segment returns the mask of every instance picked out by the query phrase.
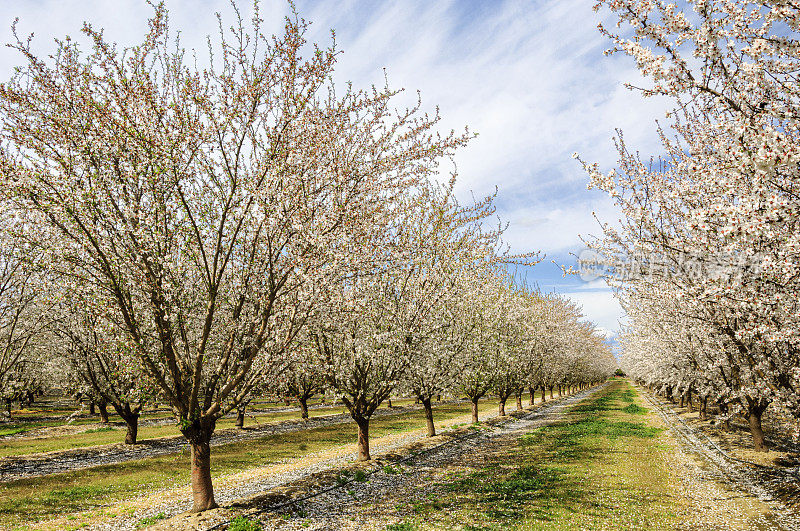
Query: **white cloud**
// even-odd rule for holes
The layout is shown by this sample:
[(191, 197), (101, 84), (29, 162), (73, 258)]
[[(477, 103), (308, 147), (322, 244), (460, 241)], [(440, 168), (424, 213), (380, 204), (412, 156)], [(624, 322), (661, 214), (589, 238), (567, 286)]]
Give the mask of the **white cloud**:
[(594, 291), (601, 290), (608, 291), (609, 288), (605, 280), (599, 278), (594, 280), (587, 282), (571, 290), (575, 292)]
[(574, 202), (560, 201), (556, 198), (541, 202), (536, 198), (531, 198), (530, 203), (517, 206), (512, 205), (505, 208), (502, 217), (509, 222), (509, 226), (503, 238), (515, 249), (521, 251), (541, 250), (551, 254), (584, 247), (581, 237), (586, 239), (601, 232), (595, 213), (600, 220), (613, 223), (620, 215), (607, 197), (597, 195), (593, 201), (572, 200)]
[(603, 327), (595, 327), (595, 331), (607, 340), (614, 340), (618, 335), (617, 331), (608, 329)]
[(563, 295), (581, 305), (584, 315), (599, 328), (608, 331), (612, 331), (616, 334), (620, 328), (620, 324), (624, 324), (626, 320), (625, 312), (610, 290), (602, 291), (588, 291), (568, 292)]

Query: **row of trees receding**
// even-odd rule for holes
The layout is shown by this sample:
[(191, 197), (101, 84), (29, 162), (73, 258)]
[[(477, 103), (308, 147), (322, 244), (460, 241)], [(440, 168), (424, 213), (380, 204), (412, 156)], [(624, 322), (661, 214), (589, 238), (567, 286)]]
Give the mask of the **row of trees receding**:
[(622, 367), (629, 375), (673, 396), (696, 397), (704, 416), (710, 402), (727, 418), (738, 413), (747, 418), (756, 450), (767, 450), (760, 419), (768, 406), (796, 421), (800, 421), (800, 195), (800, 87), (798, 83), (800, 8), (795, 2), (758, 2), (719, 0), (692, 1), (680, 6), (673, 3), (627, 0), (598, 2), (619, 16), (618, 33), (600, 28), (614, 42), (614, 50), (631, 55), (653, 86), (641, 89), (645, 96), (668, 96), (676, 103), (669, 126), (660, 130), (663, 153), (659, 159), (646, 161), (627, 149), (621, 135), (618, 139), (619, 170), (604, 176), (595, 165), (585, 165), (595, 186), (608, 192), (625, 215), (621, 226), (605, 226), (605, 236), (591, 243), (609, 265), (632, 324), (623, 338)]

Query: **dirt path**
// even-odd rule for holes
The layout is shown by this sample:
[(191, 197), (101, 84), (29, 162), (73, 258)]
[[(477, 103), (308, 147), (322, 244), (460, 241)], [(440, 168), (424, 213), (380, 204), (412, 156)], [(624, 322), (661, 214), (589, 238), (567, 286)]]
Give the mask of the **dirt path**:
[[(188, 450), (188, 446), (182, 435), (145, 440), (135, 445), (127, 445), (122, 443), (48, 452), (38, 454), (0, 458), (0, 483), (21, 479), (73, 471), (104, 465), (115, 464), (175, 453)], [(330, 414), (311, 418), (307, 420), (291, 420), (264, 424), (241, 429), (234, 428), (216, 431), (210, 445), (215, 446), (241, 441), (251, 440), (277, 434), (350, 422), (352, 418), (347, 414)], [(389, 410), (385, 409), (379, 410), (375, 413), (376, 417), (399, 414), (415, 410), (421, 407), (413, 406)]]
[[(568, 408), (600, 388), (600, 387), (540, 405), (532, 411), (521, 412), (518, 418), (511, 417), (508, 421), (466, 435), (461, 438), (446, 439), (442, 437), (427, 440), (424, 429), (374, 440), (374, 456), (420, 441), (433, 450), (426, 451), (411, 460), (398, 465), (385, 465), (381, 460), (369, 473), (369, 482), (350, 481), (345, 485), (316, 496), (302, 503), (302, 519), (286, 519), (284, 514), (269, 511), (261, 516), (265, 523), (265, 529), (386, 529), (387, 521), (377, 505), (370, 505), (370, 501), (381, 500), (381, 506), (394, 507), (392, 500), (403, 498), (410, 488), (417, 495), (431, 485), (431, 474), (444, 465), (453, 463), (468, 456), (483, 455), (486, 445), (495, 440), (513, 440), (522, 432), (559, 420)], [(356, 445), (349, 445), (336, 450), (334, 455), (315, 456), (282, 470), (267, 466), (216, 482), (221, 487), (219, 499), (233, 501), (236, 495), (256, 494), (281, 485), (291, 484), (319, 471), (343, 466), (352, 461)], [(205, 513), (200, 518), (184, 515), (157, 524), (157, 529), (209, 529), (231, 518), (233, 512), (224, 509)], [(238, 500), (236, 505), (258, 510), (262, 500)], [(469, 422), (469, 414), (461, 418), (451, 419), (448, 424)], [(175, 508), (160, 505), (151, 510), (152, 514)], [(484, 421), (497, 417), (494, 412), (480, 419)], [(130, 529), (121, 524), (113, 529)], [(190, 505), (184, 501), (182, 506), (185, 511)], [(247, 484), (247, 488), (241, 490), (237, 485)], [(188, 497), (188, 490), (179, 494)]]
[[(690, 496), (706, 490), (713, 493), (705, 497), (721, 499), (738, 498), (748, 501), (750, 506), (763, 505), (769, 510), (743, 523), (746, 529), (770, 529), (800, 530), (800, 515), (795, 508), (786, 504), (786, 500), (797, 502), (800, 491), (800, 478), (788, 471), (770, 467), (755, 466), (731, 456), (705, 435), (683, 421), (673, 410), (650, 395), (646, 390), (640, 389), (641, 394), (668, 427), (685, 454), (684, 465), (692, 471), (691, 477), (683, 480), (692, 485), (688, 492)], [(737, 516), (730, 513), (732, 520)]]

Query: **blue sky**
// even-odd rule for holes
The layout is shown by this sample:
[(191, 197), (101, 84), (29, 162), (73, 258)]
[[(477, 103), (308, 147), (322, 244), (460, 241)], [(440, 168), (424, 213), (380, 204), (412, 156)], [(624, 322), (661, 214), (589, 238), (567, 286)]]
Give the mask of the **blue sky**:
[[(666, 101), (646, 100), (624, 88), (622, 83), (640, 81), (632, 60), (602, 55), (608, 45), (595, 28), (605, 14), (592, 12), (590, 0), (515, 1), (511, 0), (385, 0), (297, 0), (298, 11), (313, 23), (309, 38), (322, 44), (329, 44), (331, 27), (336, 30), (337, 47), (343, 51), (336, 72), (337, 82), (352, 81), (357, 88), (383, 82), (384, 68), (391, 87), (407, 89), (407, 98), (415, 98), (419, 89), (425, 109), (440, 108), (444, 129), (461, 129), (466, 125), (480, 135), (454, 159), (459, 173), (458, 193), (463, 199), (487, 194), (499, 187), (498, 216), (509, 223), (506, 239), (514, 252), (540, 250), (548, 256), (543, 263), (526, 272), (528, 282), (538, 283), (542, 290), (563, 292), (583, 305), (585, 314), (612, 338), (624, 314), (603, 282), (586, 283), (575, 277), (564, 278), (553, 262), (570, 265), (582, 247), (580, 236), (599, 232), (593, 213), (611, 223), (619, 217), (608, 199), (599, 192), (586, 190), (586, 176), (571, 154), (575, 152), (610, 169), (616, 160), (612, 139), (615, 128), (623, 129), (627, 144), (645, 154), (658, 153), (655, 120), (664, 116)], [(5, 0), (0, 21), (0, 34), (4, 43), (10, 40), (9, 25), (18, 16), (21, 33), (35, 32), (38, 50), (52, 50), (51, 37), (77, 34), (83, 19), (106, 29), (106, 36), (122, 44), (132, 44), (143, 34), (150, 9), (143, 0)], [(224, 0), (166, 0), (173, 28), (180, 29), (185, 46), (203, 48), (204, 36), (215, 31), (214, 11), (230, 15), (230, 3)], [(261, 15), (277, 32), (287, 5), (279, 0), (262, 1)], [(18, 58), (5, 48), (0, 51), (0, 77), (7, 78)], [(251, 0), (237, 2), (244, 14), (250, 13)]]

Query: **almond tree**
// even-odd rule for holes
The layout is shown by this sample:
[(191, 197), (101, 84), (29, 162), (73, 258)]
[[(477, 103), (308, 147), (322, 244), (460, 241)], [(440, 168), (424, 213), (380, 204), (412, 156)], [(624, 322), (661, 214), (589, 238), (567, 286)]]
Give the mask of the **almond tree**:
[(493, 382), (493, 392), (499, 399), (498, 413), (501, 417), (506, 415), (505, 408), (508, 398), (518, 393), (521, 395), (527, 365), (524, 361), (530, 353), (526, 347), (526, 338), (524, 334), (524, 299), (514, 286), (507, 283), (508, 279), (502, 279), (501, 290), (493, 303), (497, 305), (497, 311), (494, 321), (490, 324), (493, 343), (486, 355), (494, 359), (494, 364), (497, 368)]
[(62, 302), (59, 314), (52, 326), (54, 337), (54, 350), (62, 351), (76, 378), (88, 391), (99, 407), (102, 421), (108, 422), (107, 406), (111, 405), (127, 426), (125, 444), (136, 444), (139, 418), (145, 405), (156, 396), (156, 388), (142, 369), (135, 353), (135, 347), (121, 330), (103, 321), (91, 300), (72, 299)]
[(409, 232), (413, 232), (420, 205), (411, 195), (405, 195), (394, 205), (396, 214), (379, 231), (377, 226), (372, 229), (371, 244), (365, 247), (372, 251), (348, 279), (326, 285), (325, 303), (318, 306), (316, 314), (308, 322), (309, 333), (314, 343), (327, 385), (338, 393), (358, 427), (358, 460), (370, 460), (369, 441), (369, 422), (376, 409), (398, 385), (410, 362), (409, 351), (402, 338), (398, 324), (398, 313), (403, 307), (397, 303), (408, 295), (402, 293), (404, 280), (410, 277), (414, 267), (407, 241)]
[[(535, 290), (528, 289), (526, 285), (526, 289), (520, 294), (524, 297), (524, 305), (522, 322), (525, 330), (526, 341), (524, 347), (524, 352), (519, 361), (524, 367), (520, 383), (529, 390), (529, 405), (533, 406), (535, 401), (535, 393), (537, 389), (542, 388), (542, 401), (546, 401), (545, 390), (545, 373), (547, 365), (551, 362), (555, 348), (555, 340), (553, 332), (555, 323), (551, 315), (554, 306), (551, 302), (553, 294), (542, 294)], [(519, 405), (521, 408), (521, 396), (519, 396)]]
[(387, 399), (392, 391), (398, 384), (408, 362), (407, 358), (394, 340), (386, 301), (380, 292), (392, 283), (385, 277), (379, 278), (373, 277), (366, 281), (360, 281), (354, 292), (349, 290), (337, 303), (336, 307), (328, 306), (325, 310), (325, 319), (314, 323), (312, 334), (323, 366), (327, 384), (338, 393), (358, 427), (358, 460), (371, 460), (369, 446), (369, 421), (380, 404)]
[[(626, 262), (634, 270), (622, 284), (623, 298), (633, 302), (650, 301), (638, 307), (656, 312), (656, 318), (669, 321), (675, 318), (664, 311), (665, 301), (670, 301), (678, 320), (689, 320), (689, 335), (694, 338), (707, 336), (706, 329), (710, 324), (713, 349), (719, 361), (727, 363), (733, 370), (731, 395), (737, 407), (748, 419), (756, 448), (765, 451), (761, 419), (764, 411), (787, 382), (786, 377), (792, 373), (792, 351), (775, 357), (778, 350), (764, 339), (764, 328), (754, 334), (759, 321), (774, 322), (767, 307), (757, 308), (753, 301), (759, 300), (759, 291), (752, 286), (759, 274), (746, 269), (751, 253), (737, 245), (731, 246), (705, 231), (698, 232), (687, 215), (707, 205), (713, 194), (680, 195), (670, 188), (681, 185), (677, 161), (684, 156), (675, 148), (669, 170), (653, 171), (626, 151), (620, 143), (622, 173), (615, 176), (613, 185), (599, 184), (612, 192), (628, 217), (621, 231), (607, 229), (606, 238), (591, 245), (615, 263)], [(691, 396), (696, 377), (683, 375), (676, 390)], [(740, 271), (735, 271), (742, 256), (746, 260)], [(698, 371), (688, 364), (680, 370)], [(631, 312), (641, 317), (641, 312)]]
[(423, 406), (429, 437), (436, 434), (432, 405), (433, 397), (442, 394), (451, 389), (462, 367), (462, 354), (468, 332), (455, 325), (456, 313), (460, 310), (458, 301), (463, 298), (464, 279), (489, 266), (497, 259), (495, 251), (501, 231), (484, 231), (480, 225), (494, 210), (491, 196), (471, 206), (460, 206), (453, 194), (454, 178), (446, 187), (429, 184), (422, 189), (417, 197), (419, 217), (411, 227), (404, 246), (409, 247), (412, 260), (411, 267), (395, 289), (388, 292), (395, 309), (393, 315), (399, 343), (403, 346), (409, 363), (403, 378), (404, 383)]
[(584, 320), (579, 306), (563, 297), (554, 295), (543, 296), (538, 291), (513, 282), (508, 274), (496, 274), (481, 281), (482, 290), (478, 299), (472, 303), (473, 315), (467, 314), (476, 323), (470, 335), (471, 350), (467, 350), (459, 381), (460, 388), (473, 403), (473, 420), (477, 423), (477, 401), (491, 390), (499, 399), (499, 415), (505, 415), (505, 404), (509, 397), (517, 395), (517, 408), (522, 409), (521, 394), (525, 386), (533, 381), (549, 389), (572, 384), (582, 385), (602, 381), (611, 375), (616, 368), (616, 362), (609, 347), (596, 332), (593, 324)]
[(25, 62), (12, 79), (0, 86), (0, 134), (4, 142), (0, 159), (2, 190), (15, 204), (19, 215), (35, 221), (42, 230), (30, 237), (44, 246), (59, 277), (72, 279), (64, 288), (90, 292), (102, 302), (103, 318), (124, 332), (135, 356), (177, 418), (192, 451), (192, 486), (195, 512), (216, 507), (211, 480), (209, 443), (218, 419), (244, 401), (254, 385), (287, 361), (289, 347), (314, 305), (314, 287), (340, 275), (336, 265), (359, 250), (359, 240), (348, 237), (381, 218), (393, 200), (455, 140), (430, 134), (436, 117), (421, 116), (418, 107), (395, 113), (388, 104), (396, 92), (387, 89), (335, 92), (330, 81), (337, 51), (315, 47), (304, 58), (306, 22), (295, 15), (287, 18), (282, 36), (265, 36), (257, 10), (249, 26), (239, 17), (228, 31), (222, 28), (204, 69), (187, 59), (180, 45), (170, 44), (166, 10), (158, 5), (142, 44), (122, 49), (106, 40), (102, 32), (87, 24), (82, 30), (94, 45), (88, 54), (69, 38), (57, 42), (57, 50), (47, 58), (37, 57), (26, 39), (11, 44)]
[(41, 291), (44, 275), (34, 249), (17, 236), (25, 227), (4, 208), (0, 218), (0, 396), (6, 401), (8, 413), (10, 417), (11, 401), (28, 398), (37, 386), (36, 377), (37, 367), (42, 364), (36, 352), (44, 337), (49, 321), (50, 303)]
[(457, 387), (472, 402), (472, 423), (478, 423), (478, 401), (492, 390), (503, 369), (501, 359), (496, 355), (499, 347), (496, 323), (502, 316), (502, 298), (504, 287), (496, 268), (490, 268), (474, 276), (465, 290), (465, 296), (462, 309), (459, 313), (459, 327), (467, 332), (467, 339), (462, 354), (462, 367), (456, 383)]
[(529, 368), (525, 377), (525, 382), (529, 388), (531, 405), (533, 405), (535, 389), (540, 388), (542, 403), (547, 400), (546, 390), (551, 390), (558, 378), (560, 356), (569, 333), (563, 325), (568, 317), (567, 309), (580, 313), (578, 308), (556, 294), (541, 294), (533, 292), (528, 295), (527, 315), (524, 320), (528, 329), (526, 333), (529, 338), (528, 351), (528, 359)]
[(317, 358), (314, 354), (315, 347), (310, 339), (298, 345), (286, 370), (280, 375), (279, 386), (283, 395), (297, 400), (300, 406), (302, 419), (309, 419), (308, 400), (317, 394), (324, 392), (325, 388), (324, 368), (317, 363)]
[(558, 389), (560, 394), (560, 387), (564, 382), (568, 374), (574, 348), (586, 339), (580, 333), (581, 325), (579, 321), (581, 314), (580, 307), (565, 298), (555, 295), (550, 295), (542, 301), (543, 306), (542, 310), (544, 322), (544, 326), (539, 328), (538, 346), (542, 351), (544, 358), (539, 378), (541, 383), (543, 400), (546, 400), (545, 390), (549, 391), (549, 396), (553, 399), (553, 390)]

